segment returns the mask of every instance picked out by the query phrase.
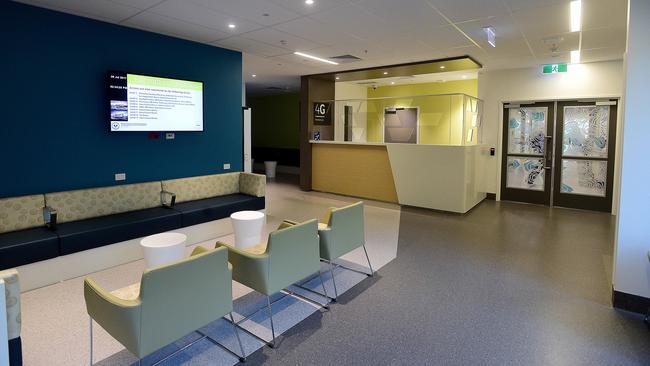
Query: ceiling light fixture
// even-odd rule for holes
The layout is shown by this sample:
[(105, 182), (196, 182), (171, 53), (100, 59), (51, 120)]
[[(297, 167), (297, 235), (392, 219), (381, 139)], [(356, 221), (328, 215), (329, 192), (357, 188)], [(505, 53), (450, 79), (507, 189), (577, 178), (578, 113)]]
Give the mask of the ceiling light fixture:
[(228, 23), (228, 27), (231, 29), (233, 29), (237, 26), (235, 24), (231, 23), (229, 25)]
[(335, 79), (338, 80), (341, 78), (337, 76)]
[(338, 65), (338, 63), (326, 59), (311, 55), (300, 52), (294, 52), (294, 54), (300, 56), (315, 60), (326, 63), (334, 65)]
[(580, 50), (574, 50), (572, 51), (571, 52), (571, 63), (574, 64), (580, 63), (580, 59), (581, 55), (580, 54)]
[(496, 33), (494, 28), (490, 26), (486, 27), (483, 28), (483, 29), (487, 36), (487, 41), (492, 47), (496, 47)]
[(441, 68), (439, 69), (445, 69), (445, 66), (443, 65), (439, 67)]
[(388, 73), (386, 70), (384, 73), (383, 71), (383, 75), (387, 75)]
[(463, 79), (467, 79), (467, 75), (462, 75), (462, 77)]
[(391, 85), (394, 85), (396, 83), (393, 81), (392, 80)]
[(581, 0), (575, 0), (570, 3), (570, 16), (571, 22), (570, 26), (571, 28), (571, 32), (576, 32), (581, 30)]
[(252, 76), (254, 79), (257, 75), (256, 74), (252, 74)]
[(314, 0), (305, 0), (305, 4), (308, 5), (312, 5), (314, 4)]

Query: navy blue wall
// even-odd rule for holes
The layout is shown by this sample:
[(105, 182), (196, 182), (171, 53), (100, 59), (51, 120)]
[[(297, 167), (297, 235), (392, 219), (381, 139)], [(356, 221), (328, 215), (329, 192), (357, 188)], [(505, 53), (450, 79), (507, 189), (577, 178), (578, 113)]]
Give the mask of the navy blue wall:
[[(231, 171), (242, 171), (241, 86), (241, 53), (11, 2), (0, 0), (0, 70), (2, 74), (0, 92), (0, 197), (118, 184), (114, 179), (114, 174), (124, 172), (127, 176), (126, 183), (132, 183), (223, 172), (223, 163), (231, 163)], [(148, 133), (140, 132), (111, 133), (107, 111), (106, 73), (109, 69), (174, 78), (204, 81), (204, 132), (177, 132), (174, 140), (149, 139)]]

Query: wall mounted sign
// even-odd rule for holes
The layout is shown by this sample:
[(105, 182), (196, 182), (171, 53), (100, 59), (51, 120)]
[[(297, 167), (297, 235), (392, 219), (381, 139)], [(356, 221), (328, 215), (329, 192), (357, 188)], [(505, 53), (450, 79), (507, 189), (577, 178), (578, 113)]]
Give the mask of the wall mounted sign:
[(313, 120), (313, 125), (322, 125), (327, 126), (331, 125), (331, 102), (313, 102), (313, 113), (314, 111)]
[(547, 64), (543, 65), (542, 73), (544, 74), (548, 74), (563, 73), (567, 72), (568, 68), (566, 63), (562, 63), (564, 64)]

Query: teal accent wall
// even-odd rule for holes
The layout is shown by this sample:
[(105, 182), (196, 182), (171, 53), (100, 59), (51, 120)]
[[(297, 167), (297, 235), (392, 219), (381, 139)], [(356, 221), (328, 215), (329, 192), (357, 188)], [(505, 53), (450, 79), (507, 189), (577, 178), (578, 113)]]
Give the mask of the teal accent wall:
[[(0, 59), (0, 69), (3, 73), (0, 97), (2, 104), (0, 156), (2, 171), (0, 182), (0, 197), (150, 181), (223, 172), (223, 163), (230, 163), (233, 171), (242, 171), (241, 53), (8, 1), (0, 1), (0, 41), (3, 53)], [(159, 140), (151, 140), (146, 132), (110, 132), (106, 83), (105, 78), (109, 69), (172, 78), (202, 81), (204, 85), (204, 132), (176, 132), (174, 140), (165, 140), (162, 132)], [(127, 181), (114, 182), (114, 173), (126, 173)]]

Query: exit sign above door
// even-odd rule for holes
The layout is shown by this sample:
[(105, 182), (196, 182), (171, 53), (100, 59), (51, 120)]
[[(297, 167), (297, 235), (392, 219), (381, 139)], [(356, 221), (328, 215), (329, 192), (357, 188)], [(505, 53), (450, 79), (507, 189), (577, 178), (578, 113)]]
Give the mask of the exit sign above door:
[(543, 74), (547, 74), (562, 73), (567, 72), (568, 67), (566, 63), (562, 63), (564, 64), (547, 64), (543, 65), (543, 69), (542, 70)]

